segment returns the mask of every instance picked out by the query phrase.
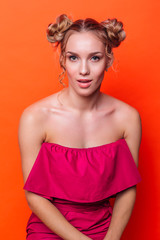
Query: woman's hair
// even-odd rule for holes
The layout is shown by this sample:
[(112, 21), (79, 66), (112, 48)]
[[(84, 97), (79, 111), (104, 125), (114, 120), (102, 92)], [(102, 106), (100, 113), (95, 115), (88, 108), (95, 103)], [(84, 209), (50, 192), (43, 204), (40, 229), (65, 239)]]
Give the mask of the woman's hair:
[[(106, 55), (108, 59), (108, 62), (106, 70), (106, 72), (111, 65), (112, 65), (114, 58), (113, 51), (112, 53), (112, 48), (118, 47), (122, 41), (126, 38), (126, 34), (124, 30), (123, 29), (123, 23), (115, 18), (113, 19), (108, 19), (99, 23), (95, 20), (91, 18), (81, 19), (74, 21), (73, 21), (69, 18), (68, 18), (66, 14), (62, 14), (56, 18), (56, 23), (50, 23), (46, 31), (48, 41), (56, 44), (53, 46), (57, 47), (60, 43), (61, 51), (59, 60), (60, 64), (60, 65), (64, 70), (59, 76), (59, 77), (64, 73), (65, 73), (65, 50), (68, 39), (71, 35), (72, 34), (76, 32), (84, 32), (91, 31), (104, 43)], [(63, 86), (65, 85), (62, 81), (63, 78), (59, 80), (60, 82)]]

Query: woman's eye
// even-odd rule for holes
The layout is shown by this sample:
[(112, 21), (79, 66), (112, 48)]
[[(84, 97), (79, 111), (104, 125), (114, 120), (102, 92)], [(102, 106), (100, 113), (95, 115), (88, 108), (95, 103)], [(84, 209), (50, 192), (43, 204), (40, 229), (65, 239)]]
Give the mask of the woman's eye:
[(92, 58), (97, 58), (98, 61), (99, 59), (101, 58), (97, 56), (93, 56)]
[(77, 56), (72, 55), (74, 56), (69, 56), (69, 59), (74, 61), (76, 57)]
[[(73, 56), (69, 56), (69, 59), (72, 61), (74, 61), (78, 58), (76, 56), (72, 55)], [(100, 57), (96, 56), (91, 57), (95, 60), (100, 60)]]

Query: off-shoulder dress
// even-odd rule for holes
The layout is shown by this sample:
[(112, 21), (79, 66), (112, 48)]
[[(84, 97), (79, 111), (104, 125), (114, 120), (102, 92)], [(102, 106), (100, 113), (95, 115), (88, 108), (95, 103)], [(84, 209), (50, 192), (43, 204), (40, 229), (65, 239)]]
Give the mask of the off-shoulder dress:
[[(118, 193), (135, 185), (142, 180), (139, 172), (125, 138), (122, 138), (117, 141), (98, 146), (86, 148), (72, 148), (55, 143), (43, 142), (36, 159), (25, 183), (23, 188), (45, 198), (57, 207), (67, 220), (76, 228), (87, 236), (94, 240), (102, 240), (106, 234), (109, 227), (112, 215), (112, 207), (109, 200), (111, 198), (115, 198)], [(52, 231), (32, 212), (27, 223), (26, 230), (26, 240), (44, 240), (63, 239)]]

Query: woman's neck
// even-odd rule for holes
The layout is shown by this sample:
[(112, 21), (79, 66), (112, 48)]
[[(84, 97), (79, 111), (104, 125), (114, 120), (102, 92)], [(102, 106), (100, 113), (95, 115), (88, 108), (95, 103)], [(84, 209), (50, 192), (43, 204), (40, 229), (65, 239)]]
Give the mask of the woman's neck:
[(95, 112), (98, 108), (99, 103), (103, 93), (98, 89), (94, 93), (87, 96), (83, 95), (79, 95), (74, 91), (68, 87), (69, 88), (62, 89), (62, 90), (59, 95), (59, 100), (61, 105), (63, 105), (63, 107), (66, 107), (73, 110), (73, 111), (84, 112), (90, 112), (95, 110)]

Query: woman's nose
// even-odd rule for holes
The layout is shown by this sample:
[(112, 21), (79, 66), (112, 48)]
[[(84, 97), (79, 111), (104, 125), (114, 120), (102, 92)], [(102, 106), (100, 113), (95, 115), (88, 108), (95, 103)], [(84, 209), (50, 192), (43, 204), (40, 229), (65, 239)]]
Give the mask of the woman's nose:
[(83, 61), (80, 66), (80, 74), (84, 75), (89, 74), (89, 67), (86, 61)]

